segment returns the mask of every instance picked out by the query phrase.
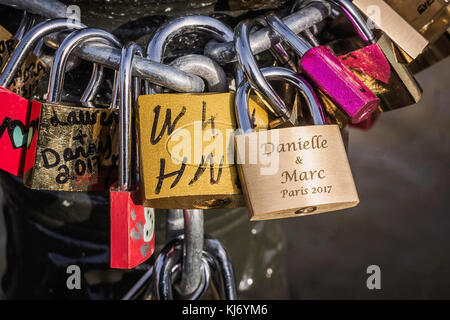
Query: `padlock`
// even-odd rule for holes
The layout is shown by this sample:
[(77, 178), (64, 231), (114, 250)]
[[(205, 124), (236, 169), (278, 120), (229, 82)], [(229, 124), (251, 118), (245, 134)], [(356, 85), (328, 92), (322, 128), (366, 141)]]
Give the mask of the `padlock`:
[[(142, 188), (145, 198), (145, 205), (163, 209), (194, 209), (229, 208), (243, 205), (242, 193), (231, 153), (233, 147), (231, 134), (236, 127), (234, 113), (234, 95), (230, 93), (185, 94), (177, 93), (152, 94), (157, 90), (152, 90), (151, 94), (138, 97), (138, 123), (139, 127)], [(154, 61), (162, 62), (164, 50), (171, 38), (187, 30), (194, 30), (198, 27), (212, 35), (220, 41), (230, 41), (233, 37), (233, 32), (221, 22), (213, 18), (201, 16), (188, 16), (173, 20), (158, 30), (147, 47), (147, 57)], [(199, 55), (196, 61), (190, 71), (208, 81), (207, 74), (220, 73), (221, 67), (210, 59)], [(268, 114), (255, 103), (252, 107), (252, 117), (255, 122), (267, 125)], [(216, 87), (216, 91), (226, 91), (228, 85)], [(237, 70), (236, 81), (242, 77), (242, 72)], [(212, 88), (216, 83), (208, 83), (208, 88)], [(207, 64), (204, 68), (201, 64)]]
[(30, 52), (38, 40), (51, 33), (60, 31), (71, 28), (80, 28), (79, 24), (73, 23), (65, 19), (55, 19), (49, 21), (43, 22), (32, 28), (24, 37), (10, 57), (9, 61), (4, 67), (0, 79), (0, 152), (3, 156), (0, 160), (0, 169), (4, 170), (14, 175), (19, 176), (23, 175), (25, 156), (27, 150), (30, 146), (31, 140), (35, 135), (37, 128), (37, 119), (30, 120), (30, 100), (18, 95), (7, 89), (19, 69), (28, 58)]
[(433, 43), (432, 43), (425, 49), (421, 55), (420, 55), (414, 60), (408, 64), (408, 68), (410, 69), (412, 73), (416, 74), (436, 64), (450, 56), (450, 34), (448, 30), (438, 39)]
[(111, 183), (115, 181), (118, 156), (117, 134), (118, 112), (105, 106), (98, 106), (91, 108), (60, 102), (63, 84), (65, 67), (69, 56), (73, 49), (85, 40), (93, 40), (109, 43), (117, 47), (121, 47), (120, 42), (111, 34), (105, 31), (97, 29), (85, 29), (75, 31), (65, 38), (55, 55), (55, 59), (50, 73), (47, 101), (42, 103), (37, 101), (33, 101), (30, 119), (34, 121), (39, 118), (39, 124), (36, 135), (32, 138), (31, 145), (26, 155), (24, 171), (24, 184), (28, 187), (33, 189), (63, 191), (80, 191), (109, 190)]
[(273, 14), (266, 15), (269, 26), (280, 35), (283, 40), (288, 43), (301, 58), (299, 62), (300, 67), (304, 74), (332, 100), (347, 116), (352, 123), (357, 123), (367, 119), (374, 110), (378, 107), (380, 102), (376, 95), (347, 69), (327, 46), (312, 47), (307, 41), (298, 36), (283, 23), (283, 21)]
[[(373, 92), (377, 95), (380, 100), (380, 105), (376, 112), (385, 112), (414, 104), (420, 101), (422, 94), (422, 89), (406, 65), (399, 62), (395, 55), (395, 46), (391, 40), (382, 32), (378, 40), (356, 8), (347, 0), (332, 0), (332, 2), (342, 9), (341, 11), (346, 15), (361, 37), (366, 46), (360, 49), (345, 52), (345, 54), (339, 55), (339, 59)], [(339, 41), (334, 44), (338, 45)]]
[[(7, 88), (11, 91), (27, 99), (30, 99), (38, 85), (39, 81), (46, 71), (47, 67), (45, 63), (38, 56), (35, 52), (28, 52), (27, 56), (18, 67), (12, 79), (9, 80)], [(14, 35), (10, 34), (7, 30), (0, 26), (0, 71), (6, 65), (11, 55), (18, 44), (28, 32), (34, 22), (34, 17), (25, 11), (24, 12), (21, 23)], [(2, 83), (1, 87), (5, 87)]]
[(449, 26), (450, 20), (450, 9), (448, 0), (408, 0), (407, 5), (404, 0), (383, 0), (415, 29), (421, 33), (430, 43), (434, 42), (446, 31)]
[(280, 78), (290, 82), (301, 90), (307, 101), (311, 117), (315, 125), (295, 127), (255, 132), (254, 131), (247, 115), (247, 99), (250, 88), (249, 82), (243, 82), (238, 88), (236, 95), (236, 116), (242, 133), (235, 136), (237, 156), (240, 177), (251, 221), (292, 217), (314, 214), (354, 207), (358, 204), (359, 200), (339, 128), (337, 125), (325, 125), (324, 115), (318, 99), (312, 88), (302, 77), (291, 70), (282, 68), (267, 68), (262, 70), (263, 75), (269, 79)]
[[(353, 4), (360, 10), (379, 28), (395, 43), (400, 47), (414, 60), (429, 44), (429, 41), (390, 6), (385, 1), (379, 0), (353, 0)], [(413, 8), (408, 5), (404, 4), (405, 10), (413, 10)]]
[[(132, 66), (133, 58), (136, 53), (142, 55), (142, 49), (134, 43), (129, 43), (122, 50), (120, 74), (119, 142), (119, 164), (118, 185), (110, 189), (111, 221), (111, 231), (110, 264), (111, 268), (131, 269), (145, 261), (153, 254), (155, 245), (154, 224), (154, 209), (143, 207), (140, 190), (135, 188), (140, 185), (138, 179), (133, 179), (133, 175), (138, 175), (138, 170), (133, 170), (133, 164), (138, 162), (136, 145), (137, 141), (136, 132), (136, 126), (132, 125), (135, 101), (137, 96), (132, 97)], [(136, 84), (140, 85), (140, 81)]]

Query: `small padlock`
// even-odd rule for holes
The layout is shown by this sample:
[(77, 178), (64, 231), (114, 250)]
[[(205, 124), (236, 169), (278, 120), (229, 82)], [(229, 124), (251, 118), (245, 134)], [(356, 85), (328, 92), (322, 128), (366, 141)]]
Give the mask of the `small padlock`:
[[(32, 138), (35, 136), (38, 119), (30, 119), (30, 101), (26, 98), (19, 95), (7, 89), (13, 80), (15, 75), (21, 66), (25, 65), (24, 61), (28, 59), (30, 52), (37, 42), (45, 36), (51, 33), (73, 28), (80, 28), (79, 24), (73, 23), (66, 19), (55, 19), (49, 21), (43, 22), (35, 26), (26, 34), (10, 57), (8, 62), (4, 67), (0, 79), (0, 154), (6, 155), (0, 159), (0, 169), (4, 170), (14, 175), (19, 176), (23, 175), (25, 157), (26, 151), (30, 146)], [(42, 74), (40, 71), (35, 74)]]
[(283, 21), (273, 14), (266, 15), (269, 26), (280, 35), (283, 40), (288, 43), (301, 58), (299, 64), (304, 74), (318, 87), (345, 113), (352, 123), (357, 123), (367, 119), (370, 115), (379, 105), (380, 101), (373, 92), (349, 71), (327, 46), (323, 46), (313, 47), (306, 41), (297, 35), (285, 25)]
[[(140, 185), (138, 179), (133, 179), (133, 175), (138, 176), (137, 165), (133, 166), (133, 162), (138, 164), (136, 143), (137, 143), (136, 126), (132, 125), (134, 117), (134, 106), (137, 96), (132, 97), (132, 66), (133, 58), (136, 53), (142, 55), (142, 49), (134, 43), (129, 43), (122, 50), (120, 73), (119, 146), (119, 164), (118, 185), (110, 190), (111, 220), (111, 233), (110, 264), (111, 268), (131, 269), (148, 259), (153, 254), (155, 245), (154, 224), (154, 209), (142, 206), (142, 196), (140, 190), (135, 188)], [(140, 79), (137, 84), (139, 87)]]
[[(233, 146), (232, 133), (236, 127), (234, 113), (234, 96), (231, 92), (219, 93), (227, 90), (227, 84), (207, 83), (209, 89), (216, 88), (217, 93), (195, 94), (170, 93), (156, 94), (155, 87), (149, 95), (140, 96), (138, 100), (138, 112), (142, 189), (145, 195), (145, 205), (163, 209), (207, 209), (228, 207), (229, 208), (243, 205), (242, 193), (231, 151)], [(230, 41), (233, 37), (233, 32), (221, 22), (214, 18), (196, 15), (178, 18), (160, 28), (147, 46), (147, 57), (153, 61), (162, 62), (165, 49), (171, 38), (187, 30), (191, 31), (198, 27), (220, 41)], [(209, 58), (197, 55), (197, 61), (193, 60), (190, 72), (199, 75), (208, 81), (207, 75), (223, 72), (220, 66)], [(252, 117), (256, 123), (268, 124), (268, 114), (256, 104)], [(237, 70), (236, 81), (239, 82), (239, 74), (243, 73)], [(225, 77), (215, 76), (214, 78), (225, 80)]]
[(76, 191), (109, 190), (111, 183), (115, 181), (115, 176), (118, 158), (117, 132), (118, 112), (106, 106), (90, 108), (59, 102), (61, 98), (66, 63), (72, 50), (85, 40), (91, 39), (112, 44), (117, 47), (121, 47), (120, 42), (111, 34), (105, 31), (97, 29), (84, 29), (72, 32), (61, 44), (55, 55), (54, 63), (51, 70), (47, 98), (47, 102), (33, 101), (30, 119), (34, 121), (39, 118), (39, 123), (37, 134), (33, 138), (26, 156), (24, 171), (24, 184), (28, 187), (34, 189), (62, 191)]
[(315, 125), (254, 132), (248, 117), (247, 102), (248, 94), (251, 88), (248, 82), (243, 82), (238, 88), (236, 95), (236, 115), (242, 134), (235, 135), (239, 173), (251, 221), (301, 216), (349, 208), (358, 205), (359, 200), (338, 125), (324, 125), (325, 119), (318, 99), (311, 86), (298, 74), (289, 69), (279, 68), (267, 68), (262, 70), (263, 75), (269, 79), (284, 79), (299, 88), (307, 101), (311, 116)]
[[(412, 26), (390, 6), (385, 1), (379, 0), (353, 0), (353, 4), (359, 9), (379, 28), (385, 33), (413, 59), (415, 59), (426, 48), (429, 43), (427, 39)], [(408, 5), (404, 4), (405, 10), (409, 10), (414, 9)]]
[[(332, 2), (341, 8), (343, 13), (346, 15), (361, 37), (366, 46), (360, 49), (348, 51), (338, 57), (371, 91), (377, 95), (380, 100), (380, 105), (376, 112), (385, 112), (414, 104), (420, 101), (422, 94), (422, 89), (406, 65), (399, 62), (395, 55), (395, 45), (384, 33), (377, 39), (356, 8), (347, 0), (332, 0)], [(339, 44), (338, 40), (335, 45)]]

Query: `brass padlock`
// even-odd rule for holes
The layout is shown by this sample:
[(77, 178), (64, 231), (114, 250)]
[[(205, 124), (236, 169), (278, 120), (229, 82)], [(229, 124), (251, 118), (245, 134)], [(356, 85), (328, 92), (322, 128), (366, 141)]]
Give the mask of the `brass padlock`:
[[(25, 59), (9, 83), (7, 88), (11, 91), (27, 99), (30, 99), (38, 85), (40, 79), (45, 73), (47, 69), (46, 65), (37, 55), (32, 52), (30, 52)], [(26, 32), (27, 23), (30, 18), (29, 14), (25, 12), (21, 23), (15, 35), (13, 35), (0, 25), (0, 70), (3, 70), (15, 48)]]
[(419, 31), (431, 44), (435, 41), (446, 31), (449, 26), (450, 20), (450, 9), (448, 0), (409, 0), (406, 2), (403, 0), (383, 0), (392, 8), (416, 30)]
[[(228, 90), (225, 75), (214, 77), (224, 79), (226, 85), (220, 86), (211, 82), (207, 82), (208, 88), (215, 88), (216, 93), (196, 94), (156, 94), (157, 88), (151, 88), (148, 95), (140, 96), (138, 100), (138, 121), (140, 145), (141, 181), (146, 206), (164, 209), (198, 209), (229, 208), (243, 205), (242, 193), (233, 160), (230, 156), (233, 145), (232, 134), (236, 128), (234, 113), (234, 93), (220, 93)], [(162, 62), (166, 46), (174, 36), (201, 26), (203, 32), (211, 33), (218, 41), (230, 41), (233, 37), (233, 31), (215, 18), (194, 15), (175, 19), (160, 28), (147, 46), (147, 58), (157, 62)], [(209, 58), (197, 55), (197, 61), (193, 60), (193, 68), (184, 70), (207, 79), (208, 74), (221, 72), (221, 67)], [(267, 126), (268, 114), (255, 103), (251, 114), (255, 122)], [(238, 69), (234, 80), (239, 83), (243, 76)], [(175, 67), (181, 68), (180, 63), (174, 63)], [(202, 67), (202, 63), (207, 63), (210, 67)]]
[(385, 1), (379, 0), (353, 0), (353, 4), (359, 9), (379, 28), (385, 33), (414, 60), (427, 46), (429, 42), (423, 35), (412, 26), (390, 6)]
[(62, 43), (56, 53), (50, 76), (47, 102), (41, 103), (33, 101), (31, 113), (31, 119), (39, 118), (38, 134), (34, 136), (26, 156), (25, 165), (24, 184), (28, 187), (34, 189), (62, 191), (75, 191), (108, 190), (110, 184), (115, 181), (117, 170), (118, 150), (117, 137), (118, 111), (110, 108), (98, 106), (91, 108), (59, 102), (61, 98), (64, 72), (69, 55), (74, 48), (85, 40), (93, 38), (100, 41), (112, 44), (117, 47), (121, 46), (119, 41), (112, 35), (105, 31), (97, 29), (82, 29), (71, 33)]
[(325, 125), (325, 120), (319, 101), (312, 88), (300, 75), (288, 69), (280, 68), (267, 68), (262, 70), (264, 76), (269, 79), (280, 78), (290, 82), (300, 89), (306, 98), (312, 119), (316, 125), (310, 126), (295, 127), (255, 132), (248, 118), (247, 100), (250, 89), (248, 82), (242, 82), (238, 88), (236, 95), (236, 115), (242, 134), (235, 135), (239, 172), (249, 213), (250, 221), (294, 217), (343, 209), (357, 206), (359, 200), (338, 125)]

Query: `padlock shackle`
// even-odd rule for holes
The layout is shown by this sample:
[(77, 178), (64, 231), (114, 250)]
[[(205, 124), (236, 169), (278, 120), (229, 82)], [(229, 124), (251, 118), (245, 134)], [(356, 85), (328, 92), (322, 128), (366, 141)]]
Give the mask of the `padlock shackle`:
[(104, 77), (104, 68), (103, 66), (96, 63), (93, 63), (91, 77), (88, 84), (81, 97), (80, 100), (82, 103), (86, 103), (93, 100), (95, 97), (99, 89), (101, 83)]
[(19, 26), (14, 34), (14, 36), (18, 41), (22, 40), (23, 37), (26, 33), (31, 28), (35, 21), (35, 20), (34, 16), (25, 10), (24, 9), (21, 21), (19, 25)]
[(244, 73), (247, 79), (256, 90), (257, 93), (271, 111), (278, 117), (285, 121), (289, 121), (291, 112), (269, 83), (262, 74), (252, 53), (250, 43), (250, 32), (253, 27), (260, 22), (257, 20), (249, 20), (247, 19), (239, 23), (235, 29), (234, 41), (236, 54), (237, 56), (238, 62)]
[(58, 18), (56, 19), (48, 20), (38, 24), (32, 28), (25, 35), (22, 40), (21, 40), (12, 54), (0, 77), (0, 87), (7, 87), (10, 83), (30, 52), (31, 52), (34, 46), (44, 37), (52, 33), (70, 29), (75, 29), (86, 28), (86, 26), (80, 22), (74, 21), (72, 22), (70, 19)]
[(279, 18), (273, 13), (268, 13), (265, 17), (269, 27), (281, 37), (283, 41), (290, 45), (290, 46), (301, 58), (308, 51), (313, 48), (311, 44), (300, 36), (296, 34)]
[[(164, 54), (167, 46), (174, 37), (187, 33), (198, 31), (209, 34), (215, 39), (222, 42), (233, 41), (234, 33), (230, 28), (220, 21), (211, 17), (199, 15), (191, 15), (189, 16), (180, 17), (165, 23), (157, 30), (152, 38), (147, 45), (146, 50), (147, 58), (159, 63), (163, 63)], [(235, 74), (235, 79), (236, 83), (240, 83), (244, 78), (243, 72), (237, 67)], [(147, 94), (153, 94), (157, 92), (152, 88), (146, 86)]]
[[(326, 122), (322, 107), (320, 101), (311, 85), (300, 75), (294, 71), (289, 69), (278, 67), (261, 68), (261, 71), (265, 78), (272, 80), (282, 80), (287, 81), (299, 89), (305, 98), (306, 102), (307, 102), (311, 117), (315, 125), (324, 125)], [(238, 128), (245, 134), (254, 131), (249, 115), (248, 102), (249, 94), (252, 87), (248, 81), (244, 81), (239, 86), (236, 93), (236, 102), (235, 106), (236, 110), (236, 116), (238, 124)]]
[(132, 70), (133, 60), (136, 54), (143, 55), (143, 51), (141, 47), (133, 42), (131, 42), (122, 48), (121, 60), (119, 72), (119, 88), (120, 96), (119, 119), (119, 163), (118, 186), (120, 191), (130, 191), (133, 185), (132, 176), (132, 160), (133, 162), (132, 145), (133, 140), (132, 137), (132, 123), (133, 119), (132, 114), (132, 110), (136, 97), (133, 93), (133, 88), (132, 83), (133, 79), (132, 74)]
[(347, 17), (355, 28), (365, 43), (372, 44), (376, 43), (376, 39), (374, 34), (361, 15), (356, 7), (348, 0), (328, 0), (332, 3), (341, 8), (343, 12)]
[(70, 35), (65, 38), (56, 52), (52, 68), (51, 69), (49, 80), (47, 101), (53, 103), (60, 102), (64, 80), (64, 72), (69, 56), (74, 49), (83, 42), (89, 39), (102, 42), (107, 44), (111, 44), (117, 47), (121, 48), (121, 43), (115, 36), (108, 32), (100, 29), (88, 28), (72, 32)]

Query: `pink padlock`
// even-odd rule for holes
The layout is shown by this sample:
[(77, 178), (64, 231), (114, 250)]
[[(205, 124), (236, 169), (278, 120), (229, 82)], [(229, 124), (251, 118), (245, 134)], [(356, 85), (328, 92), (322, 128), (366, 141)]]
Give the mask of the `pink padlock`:
[(290, 45), (293, 49), (301, 58), (299, 64), (304, 74), (332, 100), (348, 117), (351, 123), (358, 123), (370, 117), (372, 113), (380, 104), (379, 98), (352, 73), (333, 52), (332, 50), (325, 46), (312, 47), (307, 41), (298, 36), (283, 23), (283, 21), (273, 14), (269, 14), (266, 17), (269, 27), (279, 34), (284, 41)]

